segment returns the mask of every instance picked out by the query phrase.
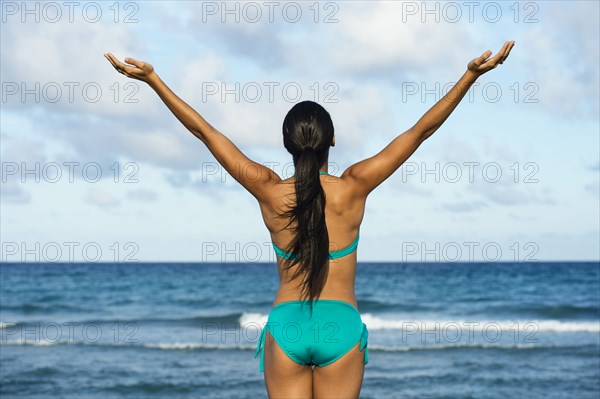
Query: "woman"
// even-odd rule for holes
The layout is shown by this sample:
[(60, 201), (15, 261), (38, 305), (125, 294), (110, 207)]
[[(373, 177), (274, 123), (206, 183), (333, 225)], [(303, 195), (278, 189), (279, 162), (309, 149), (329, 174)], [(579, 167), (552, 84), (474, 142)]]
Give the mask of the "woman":
[(455, 108), (478, 77), (501, 64), (508, 56), (515, 42), (509, 40), (493, 58), (489, 50), (468, 63), (467, 69), (454, 87), (409, 129), (397, 137), (379, 153), (349, 167), (338, 177), (329, 175), (327, 169), (329, 148), (335, 145), (334, 127), (328, 112), (317, 103), (306, 101), (296, 104), (286, 116), (283, 125), (284, 147), (292, 154), (295, 171), (294, 177), (283, 180), (273, 171), (249, 159), (226, 137), (172, 92), (158, 76), (150, 64), (128, 58), (122, 63), (111, 54), (104, 55), (121, 74), (148, 83), (185, 127), (205, 144), (221, 165), (258, 200), (264, 221), (270, 233), (277, 259), (280, 283), (268, 320), (257, 345), (256, 356), (260, 355), (259, 368), (263, 372), (269, 397), (321, 398), (334, 397), (358, 397), (363, 380), (364, 366), (368, 361), (367, 343), (368, 331), (359, 314), (354, 290), (359, 232), (368, 194), (397, 170), (425, 140), (439, 128)]

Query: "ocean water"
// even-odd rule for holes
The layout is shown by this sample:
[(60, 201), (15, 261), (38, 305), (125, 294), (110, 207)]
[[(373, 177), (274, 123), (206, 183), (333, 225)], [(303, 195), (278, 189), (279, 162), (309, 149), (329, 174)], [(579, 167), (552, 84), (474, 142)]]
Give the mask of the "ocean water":
[[(254, 353), (260, 329), (265, 324), (277, 287), (276, 264), (162, 264), (123, 263), (117, 264), (0, 264), (0, 396), (4, 398), (266, 398), (264, 383)], [(600, 263), (542, 263), (438, 264), (359, 263), (356, 287), (359, 311), (369, 330), (369, 363), (366, 368), (361, 398), (599, 398), (600, 389)]]

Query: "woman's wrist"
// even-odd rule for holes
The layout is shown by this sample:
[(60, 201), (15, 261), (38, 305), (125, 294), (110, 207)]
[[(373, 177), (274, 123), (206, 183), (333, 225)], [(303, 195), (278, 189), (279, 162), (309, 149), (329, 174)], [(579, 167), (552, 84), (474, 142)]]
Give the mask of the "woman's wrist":
[(479, 73), (472, 71), (469, 69), (467, 69), (465, 73), (465, 76), (470, 80), (474, 82), (480, 75)]
[(160, 79), (158, 75), (154, 71), (144, 80), (151, 86), (152, 86), (160, 81)]

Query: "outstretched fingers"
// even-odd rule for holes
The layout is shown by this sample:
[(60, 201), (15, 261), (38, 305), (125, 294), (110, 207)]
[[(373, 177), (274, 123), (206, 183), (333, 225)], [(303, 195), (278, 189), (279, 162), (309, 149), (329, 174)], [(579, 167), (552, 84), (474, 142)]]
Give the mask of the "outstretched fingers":
[(125, 69), (127, 66), (126, 64), (119, 61), (112, 54), (108, 53), (104, 55), (113, 66), (119, 73), (125, 73)]
[(502, 64), (507, 58), (509, 54), (515, 43), (514, 39), (513, 41), (509, 41), (507, 46), (505, 46), (504, 52), (502, 57), (500, 61), (499, 60), (499, 64)]
[(125, 61), (126, 62), (130, 64), (135, 66), (136, 67), (141, 69), (143, 66), (144, 64), (145, 63), (131, 58), (126, 58)]
[(487, 61), (482, 65), (485, 68), (496, 68), (500, 64), (502, 64), (507, 57), (510, 52), (510, 50), (514, 44), (514, 41), (506, 41), (500, 51), (493, 57)]

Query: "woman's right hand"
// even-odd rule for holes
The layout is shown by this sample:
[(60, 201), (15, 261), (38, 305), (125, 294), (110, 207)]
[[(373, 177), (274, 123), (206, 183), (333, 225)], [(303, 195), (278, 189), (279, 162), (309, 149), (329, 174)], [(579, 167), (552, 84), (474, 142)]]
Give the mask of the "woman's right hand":
[(491, 51), (488, 50), (478, 57), (469, 62), (468, 66), (468, 70), (474, 73), (479, 76), (485, 73), (503, 63), (506, 59), (515, 43), (515, 40), (505, 42), (501, 50), (493, 57), (489, 59), (487, 58), (491, 56)]

